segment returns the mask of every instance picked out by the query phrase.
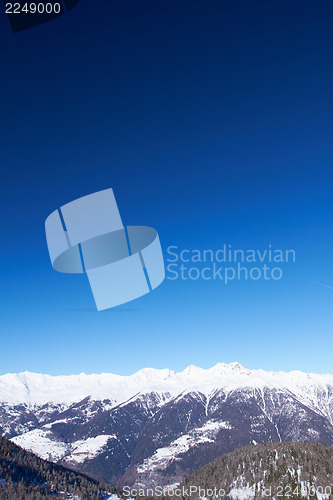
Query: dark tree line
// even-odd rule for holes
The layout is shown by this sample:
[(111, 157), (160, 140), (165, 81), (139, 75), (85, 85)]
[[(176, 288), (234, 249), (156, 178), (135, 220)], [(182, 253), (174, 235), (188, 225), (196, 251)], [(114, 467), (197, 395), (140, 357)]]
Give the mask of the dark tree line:
[[(186, 486), (190, 485), (199, 486), (206, 490), (215, 488), (225, 490), (227, 499), (229, 491), (235, 488), (253, 487), (254, 493), (254, 499), (270, 498), (268, 491), (279, 493), (281, 500), (285, 499), (292, 500), (299, 498), (317, 500), (317, 490), (320, 494), (322, 488), (331, 495), (324, 497), (333, 500), (333, 448), (319, 444), (299, 443), (271, 443), (245, 447), (221, 456), (197, 471), (183, 481), (182, 485)], [(302, 496), (301, 487), (305, 485)], [(308, 495), (304, 496), (307, 491)]]

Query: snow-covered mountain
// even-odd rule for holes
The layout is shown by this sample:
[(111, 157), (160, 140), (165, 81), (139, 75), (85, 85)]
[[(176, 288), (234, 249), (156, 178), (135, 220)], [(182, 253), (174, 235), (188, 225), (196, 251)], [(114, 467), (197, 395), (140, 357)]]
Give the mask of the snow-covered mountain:
[(109, 374), (60, 376), (56, 377), (32, 373), (8, 374), (0, 377), (0, 433), (20, 445), (44, 458), (70, 466), (109, 482), (144, 486), (172, 484), (222, 454), (249, 444), (282, 441), (307, 441), (333, 445), (333, 375), (308, 374), (297, 371), (288, 373), (246, 369), (238, 363), (219, 363), (208, 371), (191, 365), (179, 374), (169, 370), (144, 369), (128, 377)]

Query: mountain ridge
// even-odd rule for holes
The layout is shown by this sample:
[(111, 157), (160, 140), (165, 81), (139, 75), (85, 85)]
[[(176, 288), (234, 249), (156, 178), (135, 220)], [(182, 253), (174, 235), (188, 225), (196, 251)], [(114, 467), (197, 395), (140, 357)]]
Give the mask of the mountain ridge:
[(43, 458), (93, 476), (110, 484), (157, 485), (173, 484), (220, 455), (251, 444), (292, 441), (317, 442), (333, 447), (333, 375), (308, 374), (298, 371), (288, 372), (266, 372), (262, 370), (249, 370), (236, 363), (220, 363), (207, 370), (191, 365), (179, 373), (168, 370), (144, 369), (130, 376), (121, 376), (110, 374), (53, 377), (35, 374), (15, 375), (0, 377), (0, 433), (17, 444)]
[[(307, 373), (297, 370), (289, 372), (278, 371), (250, 370), (235, 362), (231, 363), (218, 363), (209, 369), (205, 369), (191, 365), (180, 372), (164, 369), (144, 368), (131, 375), (123, 376), (111, 373), (68, 375), (59, 375), (55, 376), (30, 372), (11, 373), (0, 376), (0, 401), (13, 403), (26, 402), (39, 404), (51, 401), (55, 403), (78, 402), (88, 396), (96, 400), (110, 398), (119, 403), (124, 402), (138, 392), (169, 392), (174, 395), (189, 389), (201, 391), (206, 394), (210, 392), (216, 387), (230, 387), (231, 391), (234, 387), (265, 387), (276, 388), (287, 387), (297, 394), (297, 387), (315, 384), (323, 386), (333, 386), (333, 374), (323, 374)], [(114, 386), (119, 386), (121, 390), (114, 390)]]

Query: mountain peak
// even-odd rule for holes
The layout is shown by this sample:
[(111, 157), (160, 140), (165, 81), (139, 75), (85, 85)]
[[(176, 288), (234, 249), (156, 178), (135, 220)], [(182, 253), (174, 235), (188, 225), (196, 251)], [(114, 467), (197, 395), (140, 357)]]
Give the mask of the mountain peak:
[(235, 369), (239, 369), (244, 370), (244, 366), (242, 365), (238, 362), (232, 362), (228, 365), (231, 367)]
[(129, 378), (136, 379), (144, 381), (157, 380), (164, 380), (169, 377), (176, 373), (172, 371), (166, 368), (167, 369), (158, 369), (150, 367), (146, 368), (141, 369), (133, 374), (129, 376)]
[(56, 403), (77, 402), (89, 396), (94, 400), (109, 399), (119, 404), (139, 393), (147, 393), (151, 392), (166, 393), (175, 396), (189, 389), (209, 395), (215, 388), (222, 388), (228, 391), (240, 388), (277, 388), (286, 387), (294, 393), (298, 392), (300, 388), (307, 388), (310, 395), (315, 387), (333, 386), (333, 375), (308, 374), (298, 371), (288, 373), (282, 372), (267, 372), (263, 370), (249, 370), (236, 361), (231, 363), (218, 363), (210, 369), (204, 369), (194, 365), (190, 365), (181, 372), (177, 372), (167, 369), (144, 368), (129, 376), (122, 376), (109, 373), (95, 374), (86, 374), (63, 376), (53, 376), (27, 372), (0, 376), (0, 401), (7, 402), (25, 402), (30, 404), (51, 402)]
[(224, 370), (228, 369), (241, 370), (241, 371), (246, 370), (243, 365), (242, 365), (238, 362), (234, 362), (228, 363), (218, 362), (217, 364), (212, 367), (212, 369), (216, 369), (216, 368), (220, 369), (224, 369)]
[(203, 368), (198, 367), (195, 365), (192, 364), (187, 367), (181, 373), (185, 375), (190, 376), (196, 375), (205, 371)]

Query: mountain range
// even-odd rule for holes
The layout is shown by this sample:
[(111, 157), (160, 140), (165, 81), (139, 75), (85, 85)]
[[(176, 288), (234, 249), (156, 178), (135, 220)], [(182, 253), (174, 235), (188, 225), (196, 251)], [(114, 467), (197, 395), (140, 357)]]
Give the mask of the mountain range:
[(31, 373), (8, 374), (0, 377), (0, 433), (22, 447), (35, 453), (40, 457), (71, 468), (113, 485), (140, 487), (149, 487), (179, 483), (185, 477), (221, 455), (251, 444), (294, 441), (321, 443), (329, 446), (333, 446), (333, 375), (308, 374), (297, 371), (288, 373), (246, 369), (238, 363), (220, 363), (207, 370), (192, 365), (179, 373), (168, 370), (144, 369), (130, 376), (120, 376), (111, 374), (54, 376)]

